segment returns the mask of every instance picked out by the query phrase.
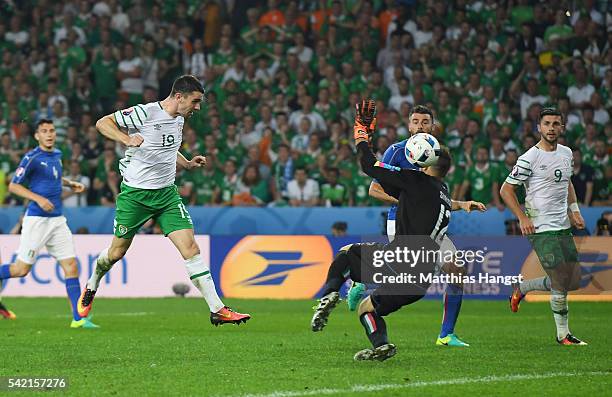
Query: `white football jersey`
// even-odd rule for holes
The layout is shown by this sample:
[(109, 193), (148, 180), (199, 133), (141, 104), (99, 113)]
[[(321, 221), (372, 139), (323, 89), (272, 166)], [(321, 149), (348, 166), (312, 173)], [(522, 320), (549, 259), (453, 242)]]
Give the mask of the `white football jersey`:
[(185, 119), (181, 116), (173, 117), (164, 110), (159, 102), (154, 102), (116, 111), (114, 117), (118, 126), (128, 130), (128, 134), (141, 134), (144, 140), (141, 146), (127, 148), (124, 158), (120, 160), (119, 167), (125, 184), (131, 187), (146, 189), (160, 189), (171, 185), (175, 183), (177, 156), (182, 142), (182, 132)]
[(548, 152), (534, 146), (521, 156), (519, 158), (511, 173), (506, 179), (506, 183), (517, 185), (524, 184), (526, 189), (526, 200), (525, 205), (527, 215), (531, 218), (537, 233), (552, 230), (561, 230), (570, 228), (570, 221), (567, 213), (568, 207), (568, 191), (573, 169), (573, 160), (571, 148), (558, 144), (556, 151)]

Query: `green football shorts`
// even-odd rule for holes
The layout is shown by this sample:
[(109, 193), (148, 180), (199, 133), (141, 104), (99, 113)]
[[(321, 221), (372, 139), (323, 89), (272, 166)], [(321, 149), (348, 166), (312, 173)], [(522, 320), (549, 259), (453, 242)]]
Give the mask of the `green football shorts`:
[(114, 223), (114, 235), (119, 238), (132, 239), (142, 225), (150, 219), (154, 219), (159, 225), (165, 236), (176, 230), (193, 229), (193, 224), (190, 216), (178, 193), (177, 187), (173, 185), (160, 189), (143, 189), (130, 187), (122, 183), (121, 191), (116, 200), (116, 211)]
[(576, 263), (578, 259), (577, 249), (570, 229), (563, 229), (565, 230), (547, 231), (530, 235), (528, 237), (544, 269), (552, 269), (562, 264)]

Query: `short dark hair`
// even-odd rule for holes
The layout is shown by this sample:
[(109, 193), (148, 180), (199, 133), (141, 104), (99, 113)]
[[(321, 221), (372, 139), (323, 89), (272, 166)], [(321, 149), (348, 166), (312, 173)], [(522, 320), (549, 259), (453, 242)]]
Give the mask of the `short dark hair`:
[(177, 93), (186, 94), (196, 91), (203, 93), (205, 92), (203, 87), (199, 80), (195, 76), (191, 75), (182, 75), (175, 80), (172, 86), (171, 95), (173, 95)]
[(339, 175), (340, 172), (338, 168), (336, 167), (330, 167), (327, 169), (328, 173), (336, 173), (334, 174)]
[(451, 166), (452, 162), (452, 157), (449, 150), (447, 146), (441, 146), (439, 155), (438, 160), (433, 166), (440, 178), (444, 178), (448, 172)]
[(550, 107), (546, 107), (541, 110), (539, 114), (538, 120), (538, 124), (540, 124), (544, 116), (557, 116), (561, 117), (563, 123), (563, 116), (561, 112), (555, 108)]
[(340, 221), (336, 221), (332, 226), (332, 229), (335, 229), (339, 231), (346, 231), (348, 227), (347, 222)]
[(43, 124), (53, 124), (53, 121), (50, 119), (45, 118), (41, 118), (36, 124), (36, 126), (35, 130), (39, 130), (37, 129)]
[(411, 116), (416, 113), (419, 114), (427, 114), (429, 115), (432, 122), (433, 122), (434, 118), (433, 113), (427, 106), (422, 105), (418, 105), (413, 108), (412, 108), (410, 112), (409, 117), (413, 117)]

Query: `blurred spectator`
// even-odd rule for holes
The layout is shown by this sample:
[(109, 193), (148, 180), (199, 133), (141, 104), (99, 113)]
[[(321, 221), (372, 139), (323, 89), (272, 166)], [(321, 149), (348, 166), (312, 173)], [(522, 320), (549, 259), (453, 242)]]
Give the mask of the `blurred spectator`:
[(596, 236), (610, 236), (612, 232), (611, 233), (612, 227), (612, 211), (605, 211), (597, 222), (596, 227)]
[(567, 92), (570, 102), (574, 107), (581, 108), (587, 105), (590, 101), (592, 96), (595, 92), (595, 87), (587, 82), (587, 73), (585, 67), (582, 66), (575, 70), (575, 84), (568, 87)]
[(110, 207), (114, 207), (117, 195), (119, 194), (119, 176), (116, 171), (112, 170), (108, 172), (106, 179), (95, 178), (93, 183), (94, 199), (92, 204)]
[(237, 187), (238, 179), (236, 164), (233, 159), (229, 159), (225, 162), (223, 171), (224, 175), (219, 181), (214, 193), (214, 202), (219, 203), (225, 205), (231, 205), (233, 197)]
[(243, 117), (243, 121), (242, 126), (240, 133), (240, 141), (243, 147), (247, 148), (258, 143), (261, 139), (263, 135), (261, 130), (260, 131), (255, 128), (255, 124), (254, 117), (248, 114)]
[[(328, 184), (329, 168), (338, 168), (338, 184), (344, 185), (354, 205), (372, 205), (366, 193), (369, 179), (360, 173), (350, 143), (355, 102), (366, 96), (376, 99), (378, 107), (378, 132), (374, 149), (380, 158), (386, 147), (408, 136), (406, 118), (414, 104), (425, 104), (434, 108), (438, 139), (451, 148), (455, 164), (448, 178), (455, 198), (470, 167), (480, 169), (483, 177), (500, 182), (514, 158), (538, 142), (537, 117), (541, 106), (556, 106), (565, 116), (566, 134), (559, 140), (583, 154), (578, 177), (590, 166), (593, 170), (592, 206), (610, 203), (612, 124), (612, 56), (609, 14), (603, 2), (586, 1), (568, 5), (521, 1), (398, 2), (393, 0), (361, 1), (280, 1), (230, 2), (179, 2), (102, 0), (34, 5), (14, 0), (0, 17), (0, 168), (8, 179), (22, 154), (36, 145), (30, 134), (39, 118), (54, 118), (66, 171), (77, 161), (82, 175), (91, 179), (88, 204), (112, 203), (120, 179), (117, 163), (124, 150), (120, 145), (104, 150), (105, 139), (95, 130), (95, 120), (115, 110), (166, 97), (176, 76), (190, 72), (203, 82), (207, 96), (200, 112), (185, 120), (182, 150), (187, 155), (203, 152), (212, 160), (202, 174), (179, 173), (177, 183), (184, 198), (199, 205), (232, 204), (236, 186), (251, 163), (257, 166), (262, 181), (266, 181), (273, 206), (289, 202), (289, 185), (298, 166), (320, 185)], [(488, 171), (474, 164), (480, 146), (488, 148)]]
[(244, 169), (241, 177), (237, 184), (233, 200), (233, 205), (250, 206), (261, 206), (270, 201), (270, 193), (267, 181), (260, 176), (259, 167), (255, 164), (249, 164)]
[(332, 236), (337, 237), (341, 237), (346, 236), (348, 226), (346, 222), (338, 221), (333, 224), (331, 229), (332, 235)]
[(460, 200), (473, 200), (481, 202), (488, 206), (495, 204), (501, 211), (504, 207), (499, 200), (499, 195), (492, 193), (499, 190), (498, 182), (494, 179), (495, 177), (491, 163), (489, 161), (488, 148), (481, 146), (476, 150), (475, 164), (468, 168), (464, 180), (459, 197)]
[(142, 59), (135, 54), (133, 43), (127, 43), (123, 45), (122, 58), (118, 65), (118, 78), (122, 92), (128, 96), (127, 101), (129, 105), (134, 105), (141, 102), (143, 93), (144, 83), (142, 79)]
[(294, 175), (294, 179), (288, 183), (287, 187), (290, 206), (303, 206), (310, 207), (318, 204), (320, 192), (317, 182), (309, 178), (304, 168), (296, 168)]
[(68, 187), (63, 187), (62, 197), (63, 207), (80, 207), (87, 206), (87, 191), (90, 187), (90, 178), (81, 174), (81, 167), (79, 161), (75, 160), (71, 160), (68, 172), (65, 172), (65, 177), (76, 182), (82, 183), (85, 187), (85, 192), (79, 193), (75, 193)]
[(353, 199), (350, 195), (348, 187), (338, 181), (339, 175), (339, 170), (336, 168), (328, 169), (326, 178), (327, 182), (321, 185), (320, 191), (321, 195), (320, 201), (320, 205), (328, 207), (335, 206), (340, 206), (353, 205)]
[(593, 151), (584, 154), (584, 162), (592, 167), (594, 171), (593, 176), (594, 187), (593, 200), (597, 203), (592, 203), (595, 205), (606, 205), (605, 203), (610, 202), (610, 190), (612, 163), (606, 144), (602, 139), (598, 139), (595, 143)]
[(289, 198), (288, 185), (293, 177), (294, 171), (294, 164), (291, 155), (291, 150), (289, 146), (283, 143), (278, 146), (278, 155), (272, 166), (272, 170), (274, 199), (277, 202), (288, 202)]
[(300, 103), (301, 109), (296, 111), (292, 112), (289, 118), (289, 125), (293, 128), (297, 130), (300, 122), (304, 117), (308, 118), (310, 122), (309, 133), (311, 133), (315, 131), (326, 132), (326, 126), (325, 122), (323, 118), (320, 114), (313, 111), (313, 102), (311, 96), (305, 95)]
[(573, 171), (571, 180), (575, 190), (578, 202), (588, 207), (591, 204), (593, 195), (593, 176), (594, 172), (592, 167), (582, 162), (582, 154), (579, 148), (573, 148)]

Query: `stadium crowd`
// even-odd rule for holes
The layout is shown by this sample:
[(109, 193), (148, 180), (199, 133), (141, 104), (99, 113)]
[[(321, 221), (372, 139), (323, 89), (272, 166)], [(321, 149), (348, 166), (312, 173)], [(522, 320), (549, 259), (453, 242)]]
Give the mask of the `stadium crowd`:
[(553, 2), (520, 1), (422, 1), (370, 0), (319, 1), (81, 0), (23, 0), (2, 2), (0, 29), (0, 203), (5, 206), (22, 204), (5, 189), (23, 153), (36, 144), (32, 137), (33, 126), (41, 118), (53, 119), (64, 161), (64, 175), (87, 185), (87, 194), (66, 193), (65, 206), (112, 205), (119, 191), (118, 161), (125, 149), (103, 139), (94, 126), (97, 118), (118, 109), (166, 98), (174, 79), (185, 72), (198, 76), (207, 91), (205, 105), (185, 124), (182, 151), (186, 156), (205, 154), (209, 163), (202, 171), (178, 174), (177, 184), (186, 203), (194, 205), (361, 206), (381, 204), (368, 196), (370, 179), (360, 171), (349, 135), (354, 115), (354, 104), (363, 96), (377, 99), (378, 131), (374, 146), (379, 157), (391, 143), (407, 138), (410, 108), (421, 103), (434, 110), (438, 138), (451, 148), (455, 163), (447, 179), (454, 199), (469, 198), (503, 209), (497, 188), (511, 170), (518, 155), (537, 142), (536, 118), (542, 106), (557, 106), (566, 116), (566, 134), (560, 142), (574, 149), (574, 183), (581, 205), (611, 205), (612, 172), (612, 121), (612, 16), (605, 1)]

